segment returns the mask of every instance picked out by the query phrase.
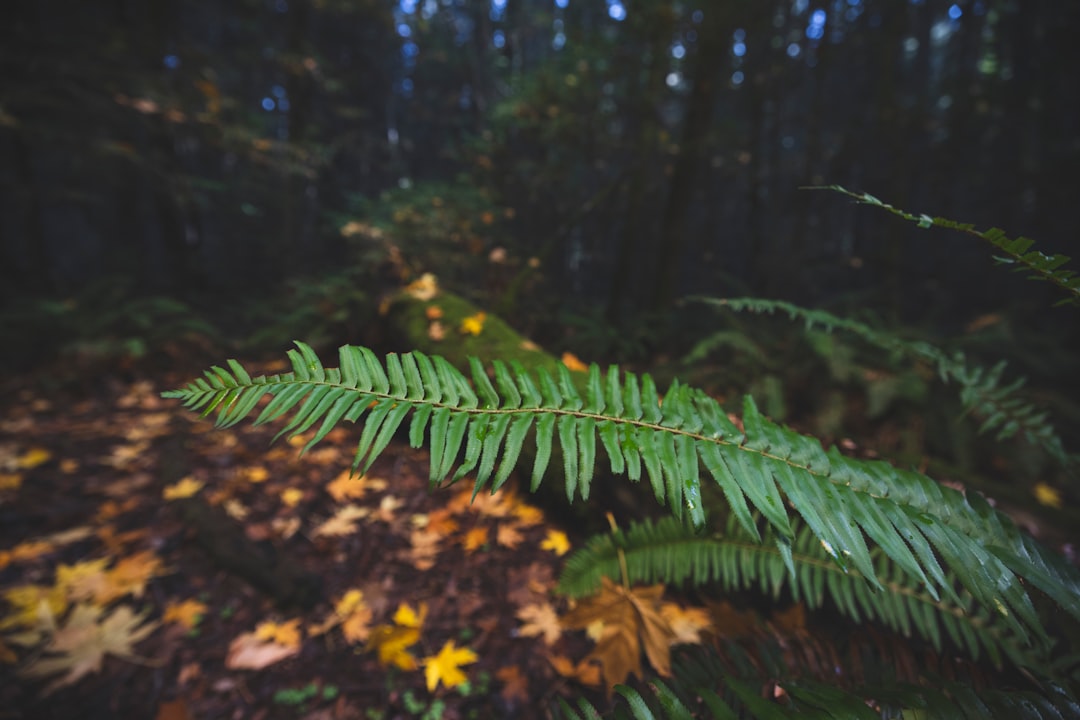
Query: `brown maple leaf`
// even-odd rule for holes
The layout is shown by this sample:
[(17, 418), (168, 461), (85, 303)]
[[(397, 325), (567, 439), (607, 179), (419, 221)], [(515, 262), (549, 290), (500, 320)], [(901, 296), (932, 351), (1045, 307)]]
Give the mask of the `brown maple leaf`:
[(159, 627), (157, 622), (144, 623), (146, 613), (136, 615), (129, 606), (121, 606), (103, 618), (104, 608), (88, 604), (79, 604), (74, 607), (64, 624), (58, 628), (45, 648), (43, 656), (23, 670), (23, 675), (33, 678), (45, 678), (61, 672), (67, 672), (45, 688), (44, 693), (48, 694), (59, 688), (73, 683), (89, 673), (100, 671), (105, 654), (110, 654), (129, 660), (138, 659), (133, 650), (133, 646)]
[(662, 583), (647, 587), (625, 588), (603, 577), (600, 593), (584, 599), (562, 619), (563, 627), (570, 629), (584, 629), (599, 621), (604, 624), (596, 646), (586, 659), (595, 659), (602, 665), (605, 682), (609, 696), (616, 684), (624, 682), (631, 673), (642, 679), (641, 654), (643, 650), (653, 668), (662, 676), (670, 676), (670, 646), (675, 635), (668, 623), (659, 613), (659, 604), (664, 591)]

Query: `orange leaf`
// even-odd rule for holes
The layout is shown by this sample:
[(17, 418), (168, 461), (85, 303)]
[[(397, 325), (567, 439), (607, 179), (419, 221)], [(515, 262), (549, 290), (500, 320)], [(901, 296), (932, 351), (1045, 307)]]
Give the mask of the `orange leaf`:
[(368, 490), (383, 490), (386, 486), (386, 481), (379, 479), (369, 478), (365, 475), (357, 476), (350, 470), (345, 470), (336, 477), (332, 482), (327, 485), (326, 489), (337, 502), (342, 502), (348, 499), (358, 499), (363, 497)]
[(561, 357), (561, 361), (569, 370), (574, 371), (584, 372), (588, 370), (588, 366), (579, 359), (573, 354), (565, 351)]
[(205, 604), (193, 599), (189, 599), (182, 602), (170, 602), (166, 607), (163, 613), (163, 621), (167, 623), (175, 623), (189, 630), (196, 628), (208, 609)]
[(471, 553), (489, 543), (489, 533), (487, 528), (483, 527), (474, 527), (467, 532), (462, 539), (461, 543), (466, 553)]

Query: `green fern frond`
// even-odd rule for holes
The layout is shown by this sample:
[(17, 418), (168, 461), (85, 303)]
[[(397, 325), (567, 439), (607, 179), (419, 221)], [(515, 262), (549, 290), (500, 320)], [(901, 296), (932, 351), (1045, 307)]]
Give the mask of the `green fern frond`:
[(872, 552), (877, 581), (887, 592), (875, 592), (857, 570), (842, 571), (807, 526), (793, 523), (795, 535), (790, 547), (796, 574), (788, 575), (782, 558), (773, 545), (757, 543), (731, 519), (724, 533), (701, 534), (670, 518), (632, 524), (628, 529), (595, 536), (566, 560), (557, 590), (574, 598), (594, 593), (600, 585), (600, 577), (619, 578), (625, 567), (628, 582), (702, 585), (715, 582), (726, 592), (754, 587), (775, 598), (787, 587), (793, 599), (815, 609), (828, 603), (855, 622), (877, 621), (909, 638), (914, 633), (927, 641), (940, 653), (946, 637), (977, 661), (983, 652), (1000, 668), (1003, 656), (1020, 667), (1039, 668), (1046, 666), (1044, 654), (1035, 652), (986, 609), (977, 607), (968, 592), (958, 590), (959, 603), (931, 597), (876, 548)]
[(876, 330), (864, 324), (817, 309), (808, 309), (783, 301), (754, 298), (717, 299), (709, 298), (692, 298), (695, 301), (736, 311), (773, 314), (780, 311), (793, 320), (802, 320), (807, 330), (819, 327), (829, 332), (840, 330), (851, 334), (874, 346), (898, 356), (923, 360), (934, 366), (943, 382), (954, 382), (959, 385), (961, 401), (965, 409), (981, 419), (980, 433), (996, 432), (995, 438), (998, 442), (1020, 435), (1028, 442), (1041, 448), (1064, 468), (1074, 470), (1077, 463), (1077, 457), (1068, 453), (1045, 412), (1018, 396), (1026, 381), (1022, 377), (1003, 385), (1002, 377), (1006, 364), (1001, 362), (989, 369), (968, 364), (962, 352), (950, 354), (926, 342), (904, 340), (889, 333)]
[(934, 217), (924, 214), (916, 215), (890, 205), (867, 193), (854, 192), (838, 185), (811, 187), (805, 189), (820, 189), (836, 191), (861, 203), (881, 208), (897, 216), (916, 224), (921, 228), (937, 227), (956, 230), (981, 239), (1003, 254), (993, 256), (998, 264), (1015, 266), (1015, 271), (1028, 273), (1029, 278), (1051, 283), (1066, 293), (1067, 297), (1057, 304), (1080, 305), (1080, 276), (1073, 270), (1063, 268), (1072, 258), (1059, 254), (1047, 255), (1040, 251), (1031, 249), (1035, 241), (1024, 237), (1010, 238), (998, 227), (980, 232), (973, 224), (957, 222), (946, 218)]
[[(617, 720), (648, 720), (702, 718), (781, 720), (808, 718), (838, 720), (874, 720), (907, 717), (982, 719), (989, 718), (1020, 718), (1027, 720), (1057, 720), (1080, 716), (1080, 705), (1064, 688), (1052, 683), (1041, 683), (1042, 694), (1024, 690), (981, 689), (977, 692), (969, 685), (934, 677), (923, 677), (920, 685), (907, 684), (843, 689), (806, 679), (793, 679), (789, 668), (755, 668), (757, 672), (737, 675), (722, 663), (714, 648), (688, 649), (673, 659), (672, 678), (649, 680), (642, 691), (625, 685), (615, 686), (619, 698), (611, 711), (603, 715), (585, 699), (578, 699), (576, 710), (563, 700), (558, 701), (563, 714), (569, 720), (594, 720), (605, 717)], [(786, 700), (783, 704), (761, 697), (761, 686), (770, 682), (783, 690)]]
[(1080, 574), (1026, 537), (977, 493), (962, 494), (917, 473), (896, 469), (886, 463), (852, 459), (764, 418), (749, 398), (744, 406), (743, 433), (729, 420), (719, 403), (704, 393), (675, 382), (661, 399), (652, 378), (591, 366), (582, 398), (569, 371), (561, 366), (557, 378), (542, 370), (536, 377), (517, 364), (492, 363), (494, 383), (478, 360), (472, 359), (472, 384), (445, 360), (420, 354), (388, 355), (384, 365), (369, 349), (343, 345), (338, 368), (325, 368), (311, 348), (299, 342), (289, 353), (292, 373), (252, 378), (235, 360), (206, 372), (204, 377), (166, 395), (206, 414), (216, 411), (219, 426), (235, 425), (254, 411), (262, 397), (270, 398), (254, 422), (263, 423), (292, 414), (281, 433), (293, 436), (315, 429), (307, 450), (342, 420), (364, 423), (352, 466), (365, 471), (410, 415), (409, 438), (415, 447), (427, 440), (431, 455), (431, 483), (475, 473), (474, 493), (486, 487), (497, 491), (517, 464), (524, 444), (531, 435), (536, 451), (531, 475), (533, 490), (541, 483), (557, 441), (562, 450), (566, 498), (588, 497), (597, 457), (597, 439), (607, 454), (612, 472), (637, 481), (646, 476), (658, 501), (697, 526), (704, 525), (700, 474), (702, 466), (721, 488), (738, 523), (756, 542), (763, 540), (751, 513), (756, 510), (769, 524), (788, 573), (795, 575), (791, 544), (795, 537), (787, 505), (799, 514), (841, 567), (855, 569), (880, 590), (867, 539), (937, 600), (942, 593), (959, 603), (948, 568), (979, 605), (994, 609), (1021, 637), (1045, 635), (1021, 578), (1042, 589), (1071, 614), (1080, 618)]

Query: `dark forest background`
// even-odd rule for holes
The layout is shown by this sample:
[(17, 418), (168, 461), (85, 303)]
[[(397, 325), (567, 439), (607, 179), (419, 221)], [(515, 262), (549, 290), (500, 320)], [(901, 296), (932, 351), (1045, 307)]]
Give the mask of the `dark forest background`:
[(1069, 251), (1077, 236), (1076, 199), (1080, 182), (1079, 4), (1041, 0), (713, 0), (274, 0), (111, 2), (40, 1), (8, 7), (0, 27), (0, 324), (16, 366), (25, 367), (79, 340), (82, 349), (143, 352), (153, 338), (191, 332), (287, 342), (304, 330), (326, 329), (327, 341), (361, 341), (368, 312), (381, 293), (428, 271), (546, 345), (574, 347), (595, 360), (655, 355), (671, 345), (659, 328), (683, 328), (679, 299), (690, 294), (772, 296), (948, 338), (989, 313), (1006, 335), (1035, 327), (1071, 338), (1074, 326), (1051, 311), (1052, 290), (993, 269), (991, 252), (972, 238), (918, 228), (809, 185), (840, 184), (904, 208), (1034, 237), (1046, 251)]

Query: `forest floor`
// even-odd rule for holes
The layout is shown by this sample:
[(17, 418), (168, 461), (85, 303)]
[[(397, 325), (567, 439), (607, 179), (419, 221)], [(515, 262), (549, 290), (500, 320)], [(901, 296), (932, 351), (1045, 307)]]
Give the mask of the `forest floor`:
[[(561, 634), (554, 609), (566, 603), (552, 592), (567, 547), (567, 535), (514, 492), (481, 493), (472, 504), (470, 483), (428, 492), (428, 455), (395, 442), (362, 478), (348, 473), (357, 435), (342, 427), (301, 457), (302, 442), (270, 444), (277, 428), (243, 426), (223, 431), (159, 395), (191, 378), (178, 375), (136, 381), (101, 378), (92, 394), (17, 392), (0, 411), (0, 596), (6, 601), (0, 620), (0, 718), (267, 718), (346, 719), (539, 717), (572, 682), (561, 675), (588, 651), (583, 633)], [(574, 682), (571, 694), (604, 698)]]
[[(359, 432), (345, 424), (305, 454), (300, 452), (311, 433), (273, 443), (279, 425), (222, 430), (160, 395), (189, 381), (193, 374), (162, 371), (153, 375), (101, 376), (48, 390), (34, 378), (6, 379), (0, 398), (0, 719), (86, 718), (346, 720), (547, 718), (558, 697), (585, 697), (600, 708), (606, 703), (592, 640), (565, 625), (569, 602), (554, 591), (567, 552), (584, 538), (581, 529), (559, 523), (512, 488), (474, 498), (470, 481), (428, 491), (428, 453), (395, 441), (362, 477), (349, 470)], [(826, 619), (808, 632), (807, 615), (798, 603), (766, 615), (736, 610), (725, 602), (695, 609), (664, 599), (656, 607), (688, 643), (707, 630), (717, 637), (742, 637), (748, 625), (784, 637), (785, 665), (831, 673), (861, 652), (887, 658), (900, 677), (930, 666), (938, 657), (894, 635), (863, 625), (846, 651)], [(253, 371), (273, 374), (285, 366), (248, 364)], [(1047, 533), (1057, 546), (1068, 533)]]

